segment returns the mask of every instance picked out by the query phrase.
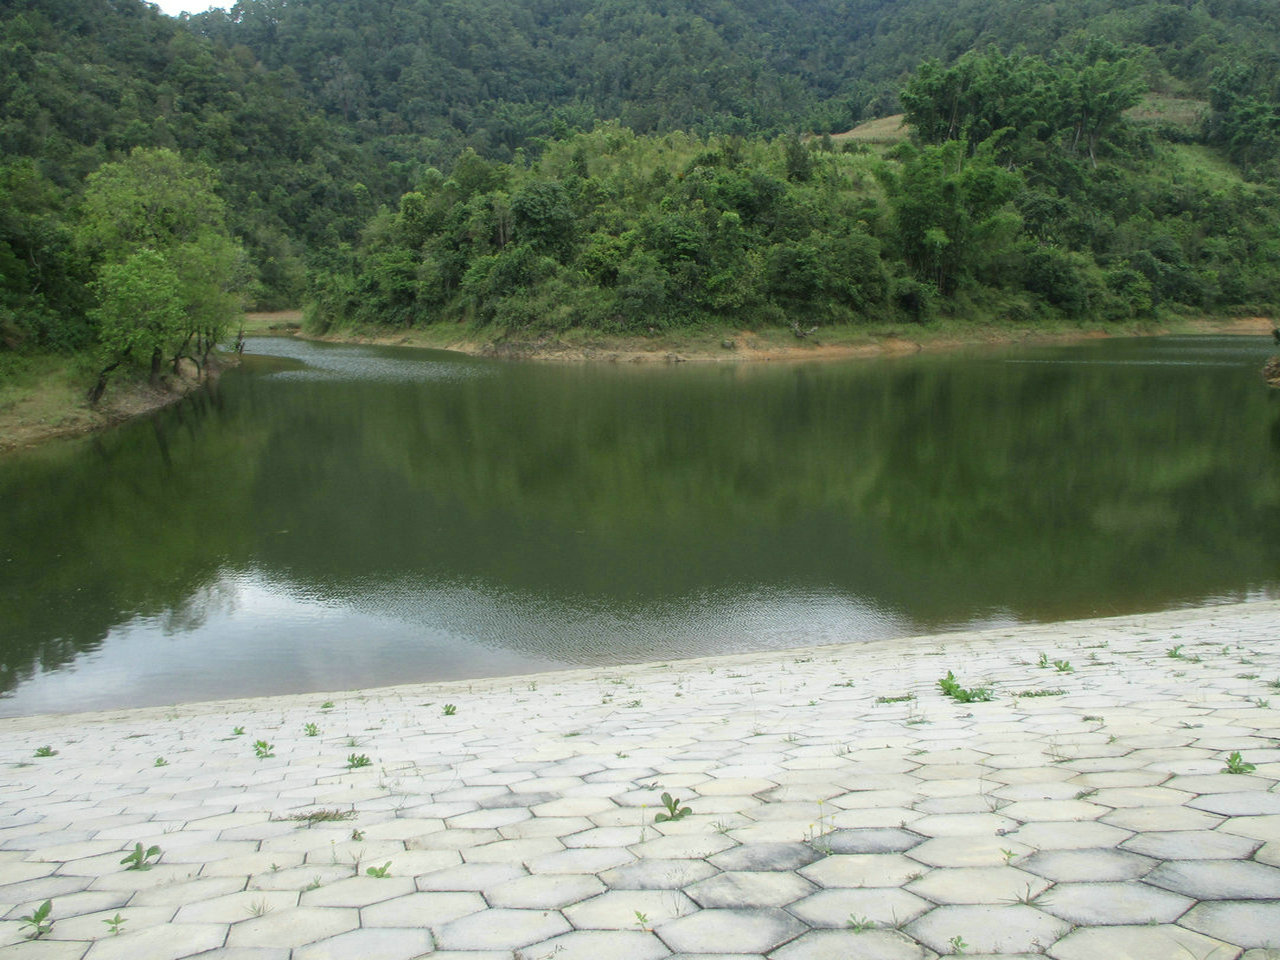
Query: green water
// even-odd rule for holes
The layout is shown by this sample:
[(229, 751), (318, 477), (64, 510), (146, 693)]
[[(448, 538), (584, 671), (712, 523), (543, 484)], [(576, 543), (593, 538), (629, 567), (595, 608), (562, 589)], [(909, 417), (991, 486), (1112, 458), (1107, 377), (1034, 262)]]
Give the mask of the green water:
[(1280, 595), (1280, 392), (1266, 390), (1257, 371), (1271, 350), (1267, 339), (1218, 337), (1098, 342), (1078, 346), (834, 364), (573, 366), (488, 362), (441, 353), (260, 339), (214, 391), (105, 435), (0, 458), (0, 713), (19, 714), (453, 678), (888, 637), (971, 626), (1101, 615)]

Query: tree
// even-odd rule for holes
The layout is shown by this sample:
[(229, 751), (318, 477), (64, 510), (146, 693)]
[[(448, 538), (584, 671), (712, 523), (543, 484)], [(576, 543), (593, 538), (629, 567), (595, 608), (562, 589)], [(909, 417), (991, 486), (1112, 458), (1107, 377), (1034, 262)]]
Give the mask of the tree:
[(99, 304), (89, 315), (98, 322), (98, 340), (104, 365), (90, 396), (96, 400), (105, 388), (107, 374), (124, 363), (147, 364), (153, 382), (159, 379), (162, 359), (168, 356), (175, 369), (184, 356), (201, 368), (241, 307), (239, 296), (251, 281), (242, 250), (226, 231), (223, 203), (214, 191), (214, 177), (207, 167), (186, 161), (172, 150), (135, 148), (126, 160), (105, 165), (88, 177), (78, 235), (81, 247), (97, 265), (97, 281), (93, 286)]

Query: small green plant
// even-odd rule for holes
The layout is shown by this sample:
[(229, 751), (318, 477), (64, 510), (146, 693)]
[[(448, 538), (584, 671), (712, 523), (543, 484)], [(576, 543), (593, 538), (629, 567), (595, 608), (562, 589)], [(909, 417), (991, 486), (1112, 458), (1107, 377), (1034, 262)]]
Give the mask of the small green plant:
[(1077, 800), (1085, 800), (1095, 796), (1098, 792), (1098, 788), (1088, 788), (1078, 791), (1074, 798)]
[(353, 769), (370, 766), (372, 762), (368, 756), (364, 754), (353, 754), (349, 754), (347, 765), (349, 769)]
[(1053, 661), (1056, 671), (1062, 673), (1070, 673), (1074, 672), (1074, 668), (1071, 664), (1069, 660), (1057, 660)]
[(320, 708), (322, 710), (328, 710), (333, 709), (334, 705), (334, 701), (328, 700), (323, 702)]
[(954, 954), (961, 955), (969, 948), (969, 944), (966, 943), (961, 935), (957, 935), (950, 938), (948, 942), (952, 948)]
[(636, 919), (636, 923), (641, 932), (650, 932), (649, 925), (649, 917), (641, 911), (637, 910), (633, 912)]
[(1182, 650), (1183, 646), (1182, 644), (1178, 644), (1169, 649), (1166, 653), (1166, 656), (1170, 658), (1179, 659), (1183, 658)]
[(120, 864), (127, 864), (127, 870), (145, 871), (151, 869), (152, 863), (148, 862), (153, 858), (158, 858), (162, 853), (161, 849), (157, 844), (145, 849), (141, 843), (137, 841), (133, 850), (120, 860)]
[(693, 813), (689, 807), (680, 807), (680, 801), (672, 797), (670, 793), (664, 792), (661, 796), (661, 800), (667, 812), (655, 815), (654, 822), (658, 823), (679, 820)]
[(322, 885), (321, 877), (317, 874), (313, 879), (304, 889), (304, 891), (309, 891), (319, 889)]
[(1047, 654), (1040, 652), (1037, 665), (1042, 668), (1047, 668), (1049, 665), (1049, 660)]
[(51, 932), (54, 923), (50, 918), (52, 911), (52, 900), (46, 900), (30, 914), (19, 918), (22, 926), (32, 928), (26, 935), (28, 939), (38, 939)]
[(365, 838), (365, 832), (355, 827), (352, 831), (351, 836), (351, 840), (357, 842), (363, 841)]
[(938, 685), (943, 693), (960, 703), (986, 702), (993, 699), (992, 691), (988, 688), (979, 687), (971, 688), (962, 688), (954, 676), (953, 672), (949, 670), (947, 676), (938, 680)]
[(1257, 768), (1254, 764), (1244, 761), (1239, 751), (1235, 751), (1228, 756), (1226, 763), (1226, 767), (1223, 768), (1222, 772), (1230, 774), (1248, 774), (1253, 772)]
[(1015, 851), (1001, 847), (1001, 853), (1004, 859), (1006, 865), (1011, 864), (1014, 859), (1016, 859), (1017, 855)]
[(916, 699), (914, 694), (907, 694), (892, 696), (880, 696), (875, 699), (875, 704), (889, 704), (912, 701)]
[(1032, 689), (1016, 692), (1012, 695), (1019, 698), (1032, 698), (1061, 696), (1066, 694), (1065, 689), (1056, 688), (1054, 689)]
[(351, 819), (356, 815), (354, 810), (342, 810), (335, 808), (331, 809), (320, 809), (303, 813), (296, 813), (282, 819), (310, 824), (325, 822), (342, 821)]
[(389, 870), (391, 865), (391, 861), (387, 861), (382, 867), (370, 867), (366, 870), (366, 874), (379, 879), (386, 878), (390, 876)]
[(160, 756), (155, 758), (153, 766), (158, 767), (163, 767), (168, 765), (168, 761), (162, 756)]
[(304, 734), (309, 737), (314, 737), (319, 735), (320, 731), (316, 723), (306, 723), (304, 726)]
[(126, 918), (123, 918), (118, 911), (113, 918), (105, 919), (102, 922), (107, 925), (113, 936), (118, 935), (122, 926), (126, 923)]
[(264, 898), (263, 898), (252, 903), (248, 908), (249, 914), (254, 917), (260, 917), (268, 913), (271, 909), (270, 903)]
[(255, 754), (258, 759), (264, 759), (274, 757), (274, 749), (273, 745), (264, 740), (257, 740), (254, 744), (254, 748)]
[(854, 932), (859, 933), (872, 929), (876, 926), (875, 922), (866, 917), (862, 917), (851, 914), (847, 921), (847, 927)]
[(45, 745), (36, 749), (34, 753), (34, 757), (41, 758), (51, 757), (58, 754), (58, 751), (54, 749), (49, 745)]
[(245, 727), (241, 726), (234, 726), (233, 729), (233, 736), (240, 736), (244, 735), (245, 731)]
[(456, 705), (452, 704), (445, 704), (443, 707), (443, 715), (448, 716), (456, 715), (457, 711)]

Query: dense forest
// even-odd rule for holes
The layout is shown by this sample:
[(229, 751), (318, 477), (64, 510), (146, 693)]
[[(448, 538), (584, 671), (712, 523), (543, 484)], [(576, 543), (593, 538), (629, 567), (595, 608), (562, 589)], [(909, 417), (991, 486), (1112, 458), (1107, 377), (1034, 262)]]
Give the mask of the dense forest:
[[(938, 314), (1032, 323), (1043, 317), (1114, 319), (1273, 310), (1280, 283), (1280, 6), (1244, 0), (1080, 0), (1069, 5), (1041, 0), (664, 0), (639, 7), (610, 0), (241, 0), (228, 10), (171, 20), (141, 0), (10, 0), (0, 13), (0, 361), (40, 351), (90, 356), (95, 392), (115, 369), (158, 374), (184, 356), (200, 363), (243, 303), (268, 308), (308, 304), (312, 324), (466, 322), (504, 331), (585, 326), (633, 332), (712, 321), (748, 325), (927, 321)], [(884, 143), (842, 134), (862, 121), (905, 112), (911, 137)]]

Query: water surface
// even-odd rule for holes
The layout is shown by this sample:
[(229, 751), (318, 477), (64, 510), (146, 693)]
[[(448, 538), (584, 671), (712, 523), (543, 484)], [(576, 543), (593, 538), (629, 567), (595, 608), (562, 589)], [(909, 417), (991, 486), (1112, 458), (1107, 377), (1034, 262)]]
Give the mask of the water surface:
[(0, 715), (76, 710), (477, 676), (899, 636), (928, 631), (1160, 609), (1280, 594), (1280, 393), (1266, 390), (1257, 371), (1270, 351), (1266, 338), (1183, 337), (843, 363), (758, 365), (566, 366), (483, 361), (440, 352), (253, 339), (245, 362), (217, 387), (157, 416), (90, 438), (0, 458)]

